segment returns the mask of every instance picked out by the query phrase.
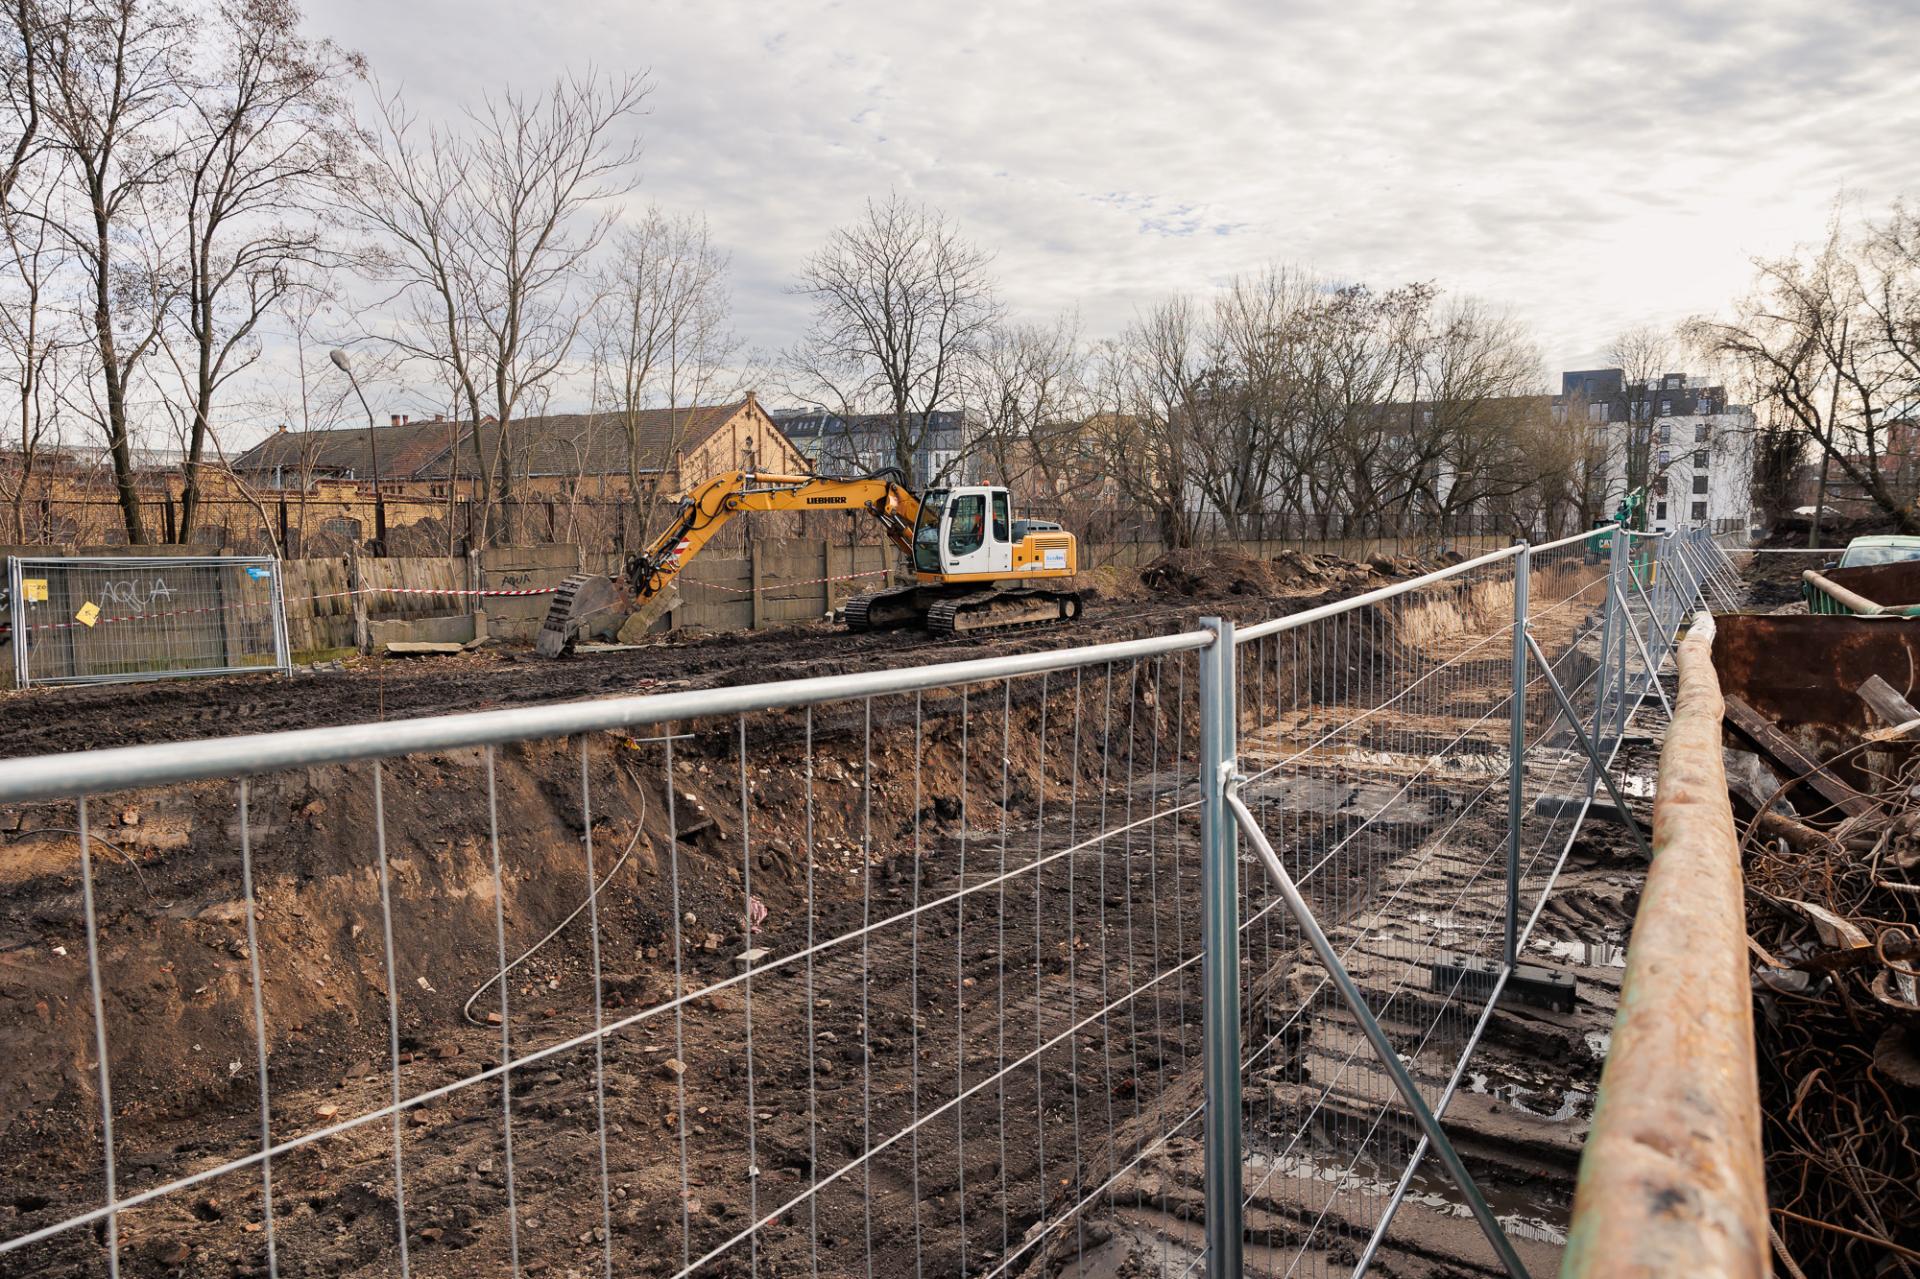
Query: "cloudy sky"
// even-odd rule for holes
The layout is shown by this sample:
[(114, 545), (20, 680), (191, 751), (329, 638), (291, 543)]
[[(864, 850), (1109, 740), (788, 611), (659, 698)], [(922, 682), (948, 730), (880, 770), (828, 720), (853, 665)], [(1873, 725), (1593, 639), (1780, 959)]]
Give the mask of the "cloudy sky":
[(1142, 304), (1275, 259), (1378, 284), (1420, 279), (1510, 307), (1537, 333), (1548, 370), (1598, 363), (1613, 332), (1721, 307), (1747, 285), (1750, 259), (1818, 237), (1837, 194), (1876, 212), (1902, 192), (1920, 196), (1919, 14), (1913, 2), (1537, 3), (1528, 0), (1342, 4), (895, 2), (682, 3), (677, 0), (308, 0), (312, 27), (359, 51), (426, 116), (451, 115), (484, 85), (536, 88), (566, 68), (646, 69), (653, 80), (638, 201), (703, 212), (733, 258), (737, 322), (750, 344), (777, 349), (800, 327), (798, 303), (785, 291), (808, 252), (871, 197), (896, 188), (944, 209), (995, 256), (1003, 297), (1036, 318), (1075, 308), (1089, 336), (1115, 333)]

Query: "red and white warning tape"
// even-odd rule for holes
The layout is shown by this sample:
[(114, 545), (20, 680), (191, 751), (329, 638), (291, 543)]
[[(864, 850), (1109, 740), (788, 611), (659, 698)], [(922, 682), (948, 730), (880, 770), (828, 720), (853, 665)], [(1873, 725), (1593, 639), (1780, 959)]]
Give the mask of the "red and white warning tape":
[(336, 592), (289, 598), (288, 603), (310, 602), (316, 600), (351, 597), (356, 594), (373, 595), (406, 595), (516, 597), (553, 594), (558, 590), (558, 586), (512, 590), (492, 589), (364, 587)]
[[(364, 587), (335, 592), (287, 598), (288, 605), (363, 595), (470, 597), (525, 597), (555, 594), (559, 586), (518, 589), (487, 589)], [(151, 621), (174, 617), (237, 610), (260, 610), (270, 608), (270, 602), (263, 601), (243, 601), (204, 607), (96, 618), (92, 626), (138, 621)], [(892, 570), (883, 569), (865, 572), (777, 583), (781, 588), (854, 580), (888, 575)], [(739, 595), (753, 595), (753, 588), (737, 588), (682, 577), (681, 584)], [(85, 628), (85, 624), (76, 619), (29, 624), (25, 629), (31, 631)], [(4, 622), (0, 622), (0, 635), (10, 629)]]
[[(888, 569), (811, 579), (795, 580), (781, 580), (776, 585), (781, 588), (854, 580), (877, 576), (886, 576), (892, 572)], [(746, 595), (755, 593), (752, 588), (738, 588), (690, 579), (682, 578), (680, 584), (693, 586), (735, 594)], [(762, 586), (762, 592), (769, 588)]]

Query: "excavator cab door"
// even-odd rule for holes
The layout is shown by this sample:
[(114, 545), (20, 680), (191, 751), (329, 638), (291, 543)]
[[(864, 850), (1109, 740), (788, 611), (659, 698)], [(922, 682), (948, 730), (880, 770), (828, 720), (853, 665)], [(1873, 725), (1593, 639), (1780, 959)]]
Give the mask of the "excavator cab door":
[(1010, 498), (1007, 489), (994, 487), (967, 487), (948, 490), (942, 524), (940, 572), (950, 575), (1010, 575), (1012, 560), (1012, 524)]

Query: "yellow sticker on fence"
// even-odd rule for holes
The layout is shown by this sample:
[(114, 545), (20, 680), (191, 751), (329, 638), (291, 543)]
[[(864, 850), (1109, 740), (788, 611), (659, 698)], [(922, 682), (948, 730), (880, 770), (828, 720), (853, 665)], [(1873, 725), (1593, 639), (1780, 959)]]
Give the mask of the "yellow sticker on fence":
[(22, 581), (24, 597), (27, 602), (46, 602), (49, 597), (47, 579), (33, 579), (29, 578)]
[(95, 625), (100, 615), (100, 608), (95, 602), (87, 601), (75, 614), (75, 620), (81, 624), (90, 628)]

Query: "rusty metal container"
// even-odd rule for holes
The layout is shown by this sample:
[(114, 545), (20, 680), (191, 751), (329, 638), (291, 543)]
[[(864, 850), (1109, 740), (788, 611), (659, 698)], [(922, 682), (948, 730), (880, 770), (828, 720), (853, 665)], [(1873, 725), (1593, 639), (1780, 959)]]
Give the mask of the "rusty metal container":
[[(1920, 701), (1920, 618), (1735, 614), (1716, 617), (1712, 662), (1722, 694), (1740, 699), (1815, 759), (1831, 762), (1830, 772), (1855, 788), (1868, 786), (1868, 772), (1881, 773), (1894, 762), (1892, 752), (1911, 750), (1911, 742), (1890, 742), (1835, 760), (1842, 752), (1859, 744), (1868, 733), (1888, 726), (1863, 701), (1857, 690), (1876, 674), (1909, 700)], [(1729, 736), (1729, 744), (1750, 748)]]

